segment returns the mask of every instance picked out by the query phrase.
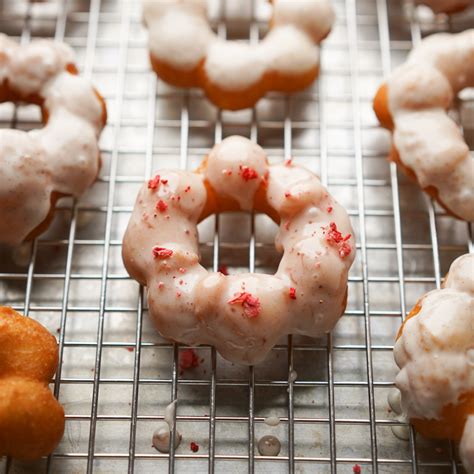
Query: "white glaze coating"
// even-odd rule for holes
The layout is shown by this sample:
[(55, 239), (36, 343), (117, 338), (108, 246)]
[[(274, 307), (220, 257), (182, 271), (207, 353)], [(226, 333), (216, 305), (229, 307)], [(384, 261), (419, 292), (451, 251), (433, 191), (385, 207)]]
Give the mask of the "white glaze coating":
[(435, 13), (442, 13), (446, 12), (450, 13), (454, 11), (460, 11), (466, 8), (474, 5), (474, 0), (416, 0), (416, 4), (421, 4), (429, 6)]
[(0, 242), (18, 246), (47, 216), (51, 206), (51, 194), (55, 192), (78, 197), (94, 182), (99, 166), (98, 136), (102, 128), (102, 105), (92, 87), (85, 79), (66, 72), (65, 67), (73, 62), (73, 53), (67, 45), (45, 40), (36, 40), (22, 47), (0, 33), (0, 86), (8, 83), (9, 89), (25, 100), (30, 94), (39, 97), (49, 116), (47, 124), (41, 129), (26, 132), (6, 129), (0, 131), (0, 221)]
[(394, 144), (404, 165), (412, 169), (423, 188), (432, 187), (437, 188), (439, 200), (453, 213), (466, 221), (474, 221), (474, 161), (465, 142), (460, 129), (446, 112), (456, 94), (464, 88), (474, 86), (474, 28), (458, 34), (441, 34), (433, 35), (425, 39), (413, 50), (404, 64), (395, 70), (388, 82), (388, 105), (395, 127), (393, 136)]
[(474, 474), (474, 415), (469, 416), (464, 428), (463, 435), (460, 445), (459, 450), (460, 457), (465, 469), (466, 469), (467, 474)]
[(329, 32), (334, 21), (334, 12), (328, 0), (274, 0), (273, 29), (258, 45), (251, 45), (219, 39), (209, 26), (206, 14), (206, 2), (193, 0), (148, 0), (143, 2), (143, 13), (145, 22), (149, 30), (149, 45), (152, 56), (178, 70), (190, 72), (204, 62), (204, 70), (209, 81), (225, 90), (238, 91), (252, 87), (262, 81), (266, 73), (273, 72), (288, 76), (310, 72), (319, 66), (319, 44)]
[(427, 293), (420, 302), (421, 308), (420, 312), (406, 322), (402, 334), (395, 344), (394, 351), (395, 361), (401, 370), (396, 378), (396, 386), (400, 389), (402, 396), (402, 408), (409, 418), (432, 419), (439, 419), (444, 407), (450, 404), (456, 405), (462, 395), (474, 391), (474, 368), (468, 354), (474, 347), (474, 254), (467, 254), (455, 260), (451, 266), (444, 288)]
[[(212, 344), (227, 359), (238, 363), (253, 364), (261, 361), (282, 335), (294, 333), (317, 336), (332, 330), (343, 310), (349, 269), (354, 259), (355, 246), (352, 235), (345, 242), (333, 239), (327, 228), (332, 221), (344, 237), (353, 233), (347, 212), (331, 197), (315, 175), (306, 169), (292, 164), (268, 165), (263, 149), (242, 137), (228, 137), (209, 154), (204, 175), (183, 171), (159, 171), (162, 180), (155, 190), (145, 185), (141, 188), (123, 242), (124, 263), (130, 275), (148, 287), (149, 312), (162, 336), (188, 344)], [(199, 262), (197, 223), (208, 197), (204, 180), (235, 201), (242, 203), (242, 209), (248, 210), (260, 183), (267, 177), (266, 200), (282, 218), (275, 245), (284, 254), (275, 275), (253, 274), (224, 275), (207, 271)], [(244, 302), (229, 303), (242, 291), (259, 300), (249, 310)], [(152, 250), (154, 246), (172, 250), (173, 254), (167, 258), (154, 258)], [(247, 180), (242, 175), (244, 167), (256, 169), (246, 177), (258, 175)], [(161, 200), (168, 207), (160, 212), (156, 207)], [(295, 300), (291, 297), (293, 287)]]

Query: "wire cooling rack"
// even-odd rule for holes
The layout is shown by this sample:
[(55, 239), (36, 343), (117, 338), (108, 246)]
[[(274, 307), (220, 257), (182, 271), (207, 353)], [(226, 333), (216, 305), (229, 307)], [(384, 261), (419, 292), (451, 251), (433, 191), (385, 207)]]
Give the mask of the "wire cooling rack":
[[(103, 166), (99, 181), (79, 202), (63, 200), (49, 231), (29, 246), (13, 252), (0, 248), (0, 300), (46, 325), (58, 337), (61, 362), (52, 387), (67, 411), (65, 438), (51, 457), (32, 464), (0, 459), (0, 472), (173, 472), (350, 473), (357, 462), (364, 473), (433, 473), (462, 472), (454, 447), (446, 442), (428, 441), (411, 432), (409, 442), (394, 437), (392, 427), (401, 424), (390, 414), (386, 399), (397, 371), (392, 358), (393, 339), (403, 317), (420, 295), (438, 285), (454, 257), (473, 249), (472, 228), (447, 216), (386, 160), (390, 135), (379, 127), (370, 106), (378, 84), (422, 36), (439, 31), (460, 31), (472, 24), (473, 14), (433, 17), (408, 9), (398, 0), (334, 0), (338, 20), (322, 51), (322, 75), (310, 90), (290, 97), (270, 93), (255, 109), (233, 113), (216, 111), (198, 91), (183, 91), (166, 86), (149, 71), (145, 30), (141, 23), (139, 2), (104, 0), (28, 3), (12, 0), (0, 0), (0, 30), (25, 42), (40, 35), (66, 41), (76, 50), (81, 73), (91, 78), (108, 102), (109, 120), (101, 140)], [(333, 334), (320, 340), (298, 337), (282, 340), (264, 364), (248, 369), (225, 362), (209, 347), (196, 348), (202, 363), (194, 370), (179, 371), (179, 347), (160, 338), (149, 323), (143, 289), (128, 277), (120, 260), (121, 240), (139, 185), (158, 167), (194, 168), (215, 142), (231, 134), (242, 134), (258, 141), (273, 159), (292, 158), (316, 171), (350, 213), (358, 239), (358, 255), (350, 276), (348, 308)], [(202, 263), (213, 270), (224, 264), (232, 271), (274, 272), (279, 262), (272, 241), (275, 228), (265, 216), (221, 215), (201, 223)], [(217, 6), (214, 26), (222, 37), (256, 41), (266, 32), (269, 7), (264, 2), (228, 1)], [(179, 399), (175, 423), (184, 441), (168, 455), (151, 448), (151, 436), (170, 400)], [(40, 126), (37, 107), (5, 104), (0, 105), (1, 127), (29, 129)], [(463, 127), (472, 150), (474, 141), (474, 104), (472, 92), (464, 91), (453, 113)], [(259, 437), (271, 433), (281, 439), (282, 451), (278, 457), (261, 457), (255, 447)], [(267, 426), (263, 421), (268, 415), (282, 418), (278, 427)], [(191, 452), (190, 441), (199, 444), (199, 452)], [(296, 381), (287, 375), (296, 369)]]

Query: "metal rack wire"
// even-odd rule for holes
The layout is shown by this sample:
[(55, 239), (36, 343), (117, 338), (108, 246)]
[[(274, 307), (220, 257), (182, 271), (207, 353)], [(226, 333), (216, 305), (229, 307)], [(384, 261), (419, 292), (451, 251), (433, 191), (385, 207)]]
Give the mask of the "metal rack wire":
[[(473, 248), (472, 228), (446, 216), (386, 160), (389, 135), (378, 127), (370, 106), (377, 85), (425, 33), (464, 30), (473, 17), (466, 15), (419, 20), (416, 15), (406, 15), (400, 2), (387, 0), (334, 0), (338, 21), (322, 52), (322, 75), (312, 89), (291, 97), (271, 94), (253, 110), (234, 113), (216, 111), (198, 91), (182, 91), (167, 87), (149, 71), (145, 31), (140, 22), (140, 2), (105, 0), (66, 0), (50, 3), (33, 3), (4, 0), (0, 4), (0, 30), (25, 42), (39, 35), (66, 41), (77, 50), (81, 72), (92, 79), (107, 99), (110, 119), (102, 137), (103, 170), (96, 186), (78, 202), (63, 201), (50, 230), (33, 243), (26, 263), (22, 254), (0, 249), (0, 301), (40, 321), (58, 335), (61, 360), (53, 390), (67, 410), (66, 437), (52, 456), (32, 466), (4, 459), (0, 461), (1, 472), (273, 472), (352, 472), (353, 463), (361, 464), (362, 472), (456, 473), (460, 469), (453, 445), (419, 439), (412, 430), (408, 443), (394, 437), (390, 428), (400, 423), (388, 413), (386, 399), (396, 371), (392, 358), (393, 339), (400, 322), (419, 295), (438, 285), (453, 258)], [(203, 360), (199, 368), (180, 374), (178, 359), (180, 348), (160, 338), (147, 320), (144, 290), (129, 279), (120, 261), (121, 238), (139, 185), (158, 167), (193, 168), (214, 143), (235, 132), (259, 141), (275, 159), (291, 157), (316, 171), (350, 213), (358, 236), (358, 257), (351, 273), (348, 310), (332, 335), (320, 340), (292, 336), (275, 347), (267, 363), (246, 370), (223, 361), (212, 348), (196, 348)], [(201, 224), (203, 264), (215, 270), (224, 262), (233, 271), (273, 271), (279, 260), (272, 247), (272, 225), (262, 216), (221, 215)], [(214, 26), (221, 36), (257, 41), (266, 30), (264, 1), (248, 2), (251, 21), (239, 22), (226, 18), (232, 2), (223, 2)], [(163, 418), (165, 405), (178, 397), (179, 403), (174, 425), (185, 437), (180, 446), (163, 455), (150, 447), (154, 425)], [(36, 107), (0, 105), (0, 126), (32, 128), (40, 125)], [(474, 100), (466, 94), (457, 113), (472, 150), (474, 146)], [(259, 435), (276, 434), (284, 446), (279, 457), (261, 457), (255, 447)], [(262, 422), (269, 414), (281, 417), (280, 425), (272, 429)], [(199, 443), (199, 453), (189, 450), (190, 440)], [(287, 375), (294, 369), (299, 374), (295, 382)]]

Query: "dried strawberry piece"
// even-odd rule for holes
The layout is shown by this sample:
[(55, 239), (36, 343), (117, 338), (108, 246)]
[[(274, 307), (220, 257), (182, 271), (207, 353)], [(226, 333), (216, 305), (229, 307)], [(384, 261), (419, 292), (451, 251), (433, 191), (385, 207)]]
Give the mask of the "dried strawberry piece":
[(180, 353), (180, 357), (179, 364), (181, 370), (184, 370), (197, 367), (199, 366), (199, 358), (194, 350), (195, 349), (186, 349)]
[(347, 257), (351, 252), (352, 248), (347, 242), (351, 237), (351, 233), (344, 236), (342, 234), (337, 228), (336, 224), (332, 221), (324, 230), (326, 240), (332, 245), (338, 246), (338, 252), (340, 257), (343, 258)]
[(261, 308), (260, 302), (258, 298), (254, 296), (247, 292), (235, 293), (235, 297), (228, 301), (228, 304), (240, 304), (243, 306), (244, 314), (249, 318), (255, 318), (260, 314)]
[(219, 272), (226, 276), (229, 275), (228, 271), (228, 267), (225, 265), (221, 265), (220, 267), (219, 265), (218, 272)]
[(255, 169), (249, 167), (244, 165), (240, 165), (240, 174), (245, 181), (248, 181), (253, 179), (257, 179), (259, 176)]
[(326, 240), (331, 243), (337, 243), (335, 244), (342, 242), (344, 239), (343, 235), (339, 232), (335, 223), (331, 222), (325, 231), (326, 235)]
[(339, 250), (339, 254), (341, 258), (344, 258), (351, 254), (352, 249), (350, 245), (344, 242), (340, 247)]
[(165, 259), (172, 256), (173, 254), (173, 250), (162, 247), (156, 246), (154, 247), (153, 247), (152, 251), (154, 258)]
[(356, 464), (355, 464), (352, 469), (354, 474), (361, 474), (362, 470), (360, 465)]
[(191, 451), (195, 453), (199, 451), (199, 445), (197, 443), (193, 442), (192, 443), (191, 441), (190, 446)]
[(163, 200), (159, 200), (157, 204), (156, 205), (156, 209), (161, 212), (165, 212), (168, 208), (168, 204)]
[(297, 296), (296, 298), (296, 289), (292, 287), (291, 287), (289, 292), (289, 296), (291, 300), (292, 299), (296, 300)]
[(156, 175), (156, 176), (148, 181), (148, 189), (154, 190), (157, 189), (160, 182), (160, 175)]

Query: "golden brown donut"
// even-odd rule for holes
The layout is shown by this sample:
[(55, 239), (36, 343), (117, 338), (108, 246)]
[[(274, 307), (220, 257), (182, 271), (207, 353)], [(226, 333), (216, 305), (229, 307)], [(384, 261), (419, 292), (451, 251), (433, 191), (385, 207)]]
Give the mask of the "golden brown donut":
[(198, 87), (203, 89), (209, 99), (220, 108), (235, 110), (251, 107), (269, 91), (291, 93), (302, 90), (310, 85), (319, 74), (319, 45), (330, 32), (334, 19), (334, 12), (329, 0), (272, 0), (273, 14), (270, 24), (270, 31), (260, 43), (250, 46), (241, 42), (223, 40), (214, 33), (209, 24), (205, 0), (146, 0), (144, 4), (144, 19), (149, 31), (150, 56), (152, 68), (164, 81), (179, 87)]
[(8, 307), (0, 307), (0, 456), (8, 456), (23, 460), (33, 460), (51, 453), (63, 436), (65, 421), (63, 408), (49, 390), (48, 385), (56, 370), (58, 363), (58, 353), (56, 339), (41, 324), (20, 314)]

